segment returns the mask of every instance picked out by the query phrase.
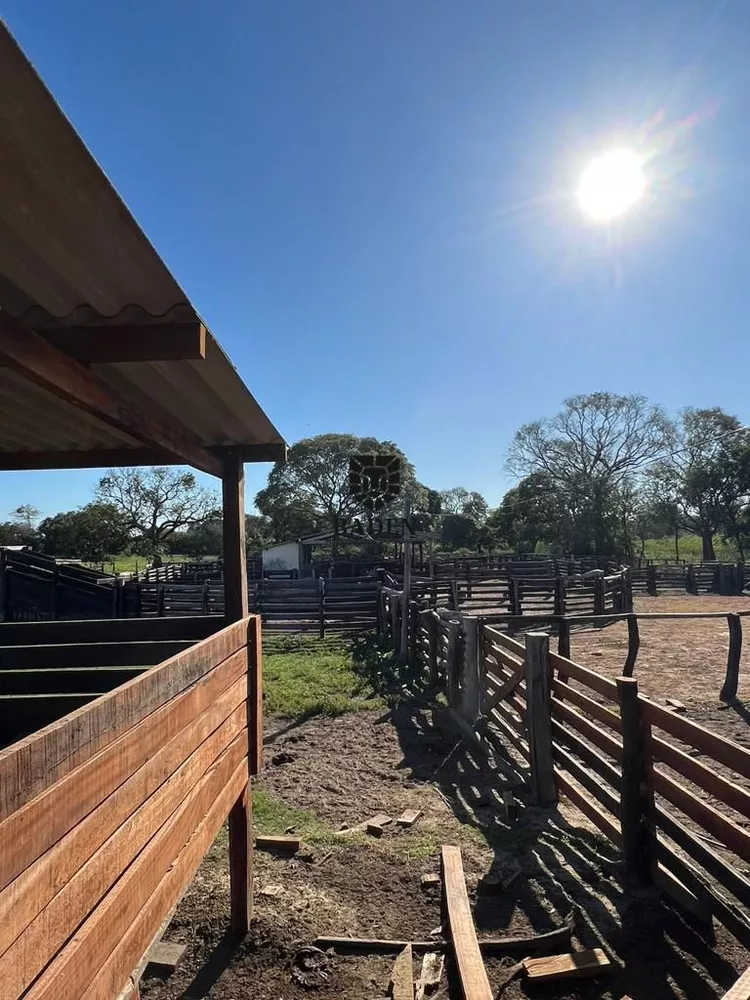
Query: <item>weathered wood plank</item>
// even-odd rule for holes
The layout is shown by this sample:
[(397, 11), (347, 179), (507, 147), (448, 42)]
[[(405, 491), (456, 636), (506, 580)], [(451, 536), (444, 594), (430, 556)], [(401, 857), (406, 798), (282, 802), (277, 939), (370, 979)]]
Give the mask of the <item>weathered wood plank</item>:
[(745, 777), (750, 779), (750, 751), (736, 743), (714, 733), (681, 715), (677, 714), (662, 707), (645, 697), (641, 696), (645, 715), (653, 726), (666, 732), (693, 747)]
[[(620, 741), (612, 736), (608, 732), (601, 729), (567, 704), (556, 698), (552, 698), (552, 717), (565, 724), (579, 733), (600, 749), (604, 751), (618, 761), (622, 760), (622, 745)], [(567, 690), (565, 696), (567, 700)]]
[(663, 763), (716, 798), (733, 808), (746, 817), (750, 819), (750, 792), (742, 786), (725, 778), (710, 767), (661, 738), (652, 737), (651, 743), (654, 759)]
[(0, 925), (0, 956), (86, 862), (135, 811), (150, 796), (163, 789), (164, 785), (198, 747), (220, 729), (225, 721), (244, 705), (244, 678), (240, 678), (211, 704), (195, 721), (175, 735), (169, 742), (111, 794), (100, 807), (93, 810), (5, 888), (0, 894), (0, 911), (4, 915)]
[(247, 628), (248, 682), (248, 712), (249, 756), (251, 775), (259, 774), (263, 766), (264, 716), (263, 692), (262, 626), (261, 616), (255, 615), (250, 618)]
[(45, 669), (33, 669), (11, 670), (0, 668), (0, 695), (45, 694), (53, 695), (57, 694), (80, 693), (95, 695), (110, 691), (136, 677), (150, 667), (87, 667), (80, 669), (69, 667)]
[(166, 617), (72, 621), (28, 622), (6, 622), (0, 624), (0, 646), (35, 645), (104, 643), (111, 642), (138, 642), (160, 640), (198, 640), (206, 638), (224, 627), (224, 620), (217, 616), (203, 615), (197, 616)]
[(528, 978), (539, 983), (555, 980), (598, 976), (604, 973), (613, 971), (613, 964), (601, 948), (588, 951), (577, 952), (564, 955), (526, 959), (523, 963), (525, 973)]
[(567, 683), (561, 678), (555, 678), (552, 683), (552, 692), (561, 701), (567, 701), (609, 728), (619, 733), (621, 732), (621, 723), (618, 715), (600, 703), (589, 697)]
[(560, 770), (556, 770), (557, 783), (560, 791), (568, 797), (591, 822), (613, 843), (618, 847), (622, 847), (622, 835), (620, 830), (619, 823), (603, 812), (593, 800), (576, 786), (565, 773)]
[(149, 666), (163, 662), (194, 645), (193, 640), (155, 640), (143, 642), (112, 642), (83, 644), (75, 643), (55, 645), (25, 645), (0, 647), (0, 669), (34, 669), (44, 668), (126, 666)]
[(557, 799), (552, 746), (550, 690), (551, 670), (549, 659), (549, 639), (545, 633), (527, 633), (525, 643), (525, 660), (527, 699), (527, 722), (530, 757), (532, 794), (535, 802), (544, 805), (553, 805)]
[(748, 969), (742, 975), (728, 991), (724, 995), (723, 1000), (750, 1000), (750, 969)]
[(122, 732), (142, 720), (192, 685), (215, 666), (246, 646), (246, 626), (238, 621), (194, 645), (119, 688), (0, 752), (0, 821), (119, 737)]
[(406, 944), (396, 959), (391, 973), (390, 986), (392, 1000), (414, 1000), (413, 958), (411, 944)]
[[(2, 957), (4, 973), (0, 993), (1, 1000), (18, 997), (64, 944), (70, 934), (94, 909), (117, 879), (165, 822), (169, 820), (189, 797), (195, 787), (224, 751), (239, 738), (244, 738), (245, 708), (244, 703), (209, 739), (204, 742), (166, 783), (131, 815), (60, 890), (15, 941)], [(241, 758), (241, 743), (237, 741), (228, 766), (232, 772)]]
[(152, 755), (208, 707), (214, 699), (241, 676), (245, 669), (245, 649), (236, 653), (208, 675), (203, 681), (151, 714), (98, 754), (48, 788), (43, 793), (14, 812), (0, 824), (0, 840), (4, 844), (0, 855), (0, 887), (4, 887), (96, 807)]
[(117, 327), (102, 325), (59, 327), (39, 331), (39, 335), (52, 346), (85, 364), (116, 364), (128, 362), (148, 362), (178, 360), (205, 360), (206, 342), (206, 330), (199, 320), (188, 322), (134, 324)]
[(230, 882), (230, 924), (233, 934), (242, 938), (248, 931), (252, 917), (253, 905), (252, 860), (253, 853), (252, 842), (252, 805), (249, 775), (240, 795), (232, 806), (229, 815), (228, 843)]
[(471, 912), (463, 869), (460, 848), (455, 846), (443, 846), (441, 853), (444, 898), (448, 925), (450, 931), (463, 993), (465, 1000), (492, 1000), (492, 992), (482, 959)]
[(613, 702), (617, 702), (617, 690), (614, 682), (551, 651), (550, 656), (553, 667), (560, 673), (576, 680)]
[[(27, 992), (23, 1000), (57, 1000), (61, 997), (79, 997), (85, 988), (99, 977), (101, 970), (109, 968), (114, 943), (126, 938), (133, 925), (141, 926), (142, 909), (147, 905), (174, 861), (199, 827), (212, 806), (231, 782), (237, 770), (248, 780), (245, 736), (241, 733), (220, 756), (192, 790), (179, 808), (151, 839), (148, 845), (129, 866), (105, 897)], [(124, 970), (119, 984), (121, 988), (129, 972)], [(160, 910), (155, 930), (168, 906)], [(139, 953), (133, 957), (132, 969), (140, 957)], [(144, 951), (150, 941), (149, 936), (143, 943)], [(242, 788), (235, 793), (235, 802)]]

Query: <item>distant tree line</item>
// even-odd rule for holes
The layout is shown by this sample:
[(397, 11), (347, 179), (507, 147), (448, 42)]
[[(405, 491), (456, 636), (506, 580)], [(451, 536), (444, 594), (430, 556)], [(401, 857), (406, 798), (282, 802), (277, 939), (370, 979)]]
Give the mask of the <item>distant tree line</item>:
[[(743, 560), (750, 546), (750, 430), (720, 408), (684, 409), (675, 420), (643, 396), (600, 392), (568, 398), (558, 414), (525, 424), (515, 433), (506, 464), (519, 479), (493, 510), (481, 494), (459, 486), (438, 491), (420, 482), (410, 461), (394, 442), (346, 434), (324, 434), (299, 441), (290, 448), (287, 462), (274, 465), (266, 485), (255, 497), (256, 512), (246, 517), (247, 548), (254, 553), (271, 544), (332, 531), (341, 519), (363, 513), (349, 483), (349, 462), (353, 455), (377, 453), (396, 454), (402, 459), (402, 492), (385, 516), (401, 513), (406, 497), (414, 510), (431, 514), (439, 548), (449, 552), (540, 551), (562, 554), (618, 556), (627, 560), (643, 554), (647, 539), (672, 537), (676, 557), (683, 534), (699, 536), (704, 560), (715, 559), (715, 539), (730, 542)], [(112, 469), (97, 482), (92, 503), (39, 521), (39, 512), (29, 505), (20, 505), (0, 527), (0, 544), (27, 544), (53, 555), (96, 562), (126, 551), (158, 558), (175, 553), (196, 558), (220, 554), (222, 533), (221, 512), (216, 494), (202, 487), (192, 473), (177, 469)], [(378, 554), (379, 541), (365, 537), (340, 542), (341, 553)]]

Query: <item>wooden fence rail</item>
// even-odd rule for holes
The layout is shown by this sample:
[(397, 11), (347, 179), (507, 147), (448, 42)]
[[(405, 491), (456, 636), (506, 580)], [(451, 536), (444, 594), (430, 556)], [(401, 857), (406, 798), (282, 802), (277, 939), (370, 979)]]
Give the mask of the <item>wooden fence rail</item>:
[[(465, 615), (461, 610), (432, 608), (412, 600), (408, 612), (417, 636), (410, 646), (412, 664), (421, 668), (432, 685), (445, 693), (454, 718), (468, 738), (492, 755), (509, 778), (526, 785), (534, 801), (550, 805), (564, 793), (622, 853), (626, 878), (637, 884), (653, 883), (703, 920), (718, 919), (746, 946), (750, 946), (750, 881), (741, 868), (750, 862), (750, 834), (745, 825), (750, 816), (750, 750), (640, 695), (634, 675), (610, 679), (549, 648), (549, 634), (531, 631), (515, 639), (502, 628), (508, 624)], [(388, 614), (381, 613), (385, 634), (398, 641), (403, 595), (391, 590), (379, 599), (387, 602)], [(557, 640), (566, 641), (563, 629)], [(634, 616), (614, 616), (623, 621)]]

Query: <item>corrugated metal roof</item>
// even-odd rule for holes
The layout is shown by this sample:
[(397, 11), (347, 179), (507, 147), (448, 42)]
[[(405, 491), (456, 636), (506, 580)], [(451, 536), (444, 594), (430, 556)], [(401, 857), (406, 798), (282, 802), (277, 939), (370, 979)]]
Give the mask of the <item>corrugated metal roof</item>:
[[(0, 25), (0, 307), (33, 329), (110, 320), (112, 337), (118, 337), (118, 322), (127, 323), (198, 319), (194, 309), (4, 25)], [(280, 434), (261, 409), (212, 335), (206, 334), (206, 359), (193, 361), (134, 362), (91, 366), (92, 370), (132, 402), (155, 404), (192, 431), (202, 445), (284, 444)], [(140, 442), (24, 380), (9, 369), (0, 367), (0, 453), (30, 450), (42, 452), (140, 447)]]

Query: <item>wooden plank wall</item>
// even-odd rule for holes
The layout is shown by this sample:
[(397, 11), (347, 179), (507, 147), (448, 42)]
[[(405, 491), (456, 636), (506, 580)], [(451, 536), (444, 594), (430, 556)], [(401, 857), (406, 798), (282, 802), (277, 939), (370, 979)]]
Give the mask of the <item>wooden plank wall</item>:
[(195, 871), (234, 804), (246, 793), (249, 777), (258, 766), (261, 700), (259, 630), (255, 616), (238, 622), (165, 660), (122, 686), (0, 753), (0, 1000), (110, 1000), (121, 991)]

